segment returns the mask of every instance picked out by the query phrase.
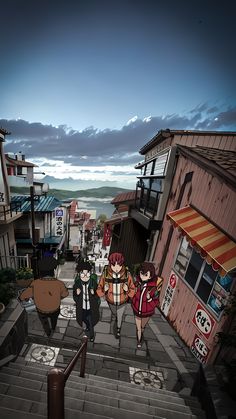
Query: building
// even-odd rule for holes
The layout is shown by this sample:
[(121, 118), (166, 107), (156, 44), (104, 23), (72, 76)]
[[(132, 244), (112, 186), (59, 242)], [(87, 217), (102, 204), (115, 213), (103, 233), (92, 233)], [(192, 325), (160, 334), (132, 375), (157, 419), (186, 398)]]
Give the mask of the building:
[(14, 223), (18, 221), (22, 216), (21, 208), (20, 204), (15, 203), (11, 203), (10, 196), (6, 164), (4, 155), (3, 144), (5, 140), (5, 136), (9, 134), (7, 131), (0, 127), (0, 268), (9, 267), (17, 268), (23, 264), (27, 266), (28, 262), (27, 258), (19, 258), (17, 253), (17, 249), (14, 232)]
[[(134, 201), (128, 202), (128, 220), (132, 227), (130, 232), (120, 229), (118, 246), (112, 219), (108, 220), (112, 229), (111, 250), (123, 251), (130, 264), (139, 262), (135, 256), (139, 244), (143, 243), (143, 256), (139, 261), (148, 260), (154, 263), (159, 274), (163, 276), (164, 282), (160, 298), (161, 302), (161, 310), (201, 362), (215, 362), (219, 349), (216, 340), (216, 333), (228, 330), (230, 319), (223, 316), (223, 310), (228, 298), (228, 291), (233, 292), (235, 284), (234, 273), (236, 266), (236, 225), (233, 221), (236, 208), (236, 198), (235, 194), (236, 182), (235, 171), (236, 132), (218, 132), (166, 130), (159, 132), (154, 138), (141, 148), (140, 152), (145, 160), (135, 166), (141, 171), (138, 179)], [(209, 246), (201, 245), (197, 238), (187, 234), (182, 223), (178, 223), (178, 210), (183, 220), (190, 223), (190, 229), (197, 229), (197, 233), (204, 233)], [(208, 231), (212, 231), (220, 239), (215, 244)], [(200, 225), (194, 225), (194, 219), (199, 220)]]
[(236, 151), (220, 150), (214, 148), (177, 146), (178, 161), (173, 179), (169, 197), (159, 238), (153, 251), (153, 259), (159, 267), (159, 272), (165, 280), (161, 295), (161, 309), (165, 315), (194, 354), (203, 363), (214, 363), (220, 348), (216, 339), (217, 333), (228, 331), (232, 319), (224, 315), (224, 309), (227, 304), (230, 294), (236, 291), (236, 224), (234, 220), (236, 209)]
[(22, 187), (32, 185), (34, 180), (34, 170), (33, 172), (34, 167), (39, 167), (32, 163), (25, 161), (25, 155), (24, 155), (20, 152), (12, 155), (8, 154), (5, 154), (6, 167), (7, 167), (8, 181), (10, 188), (11, 186), (15, 186)]

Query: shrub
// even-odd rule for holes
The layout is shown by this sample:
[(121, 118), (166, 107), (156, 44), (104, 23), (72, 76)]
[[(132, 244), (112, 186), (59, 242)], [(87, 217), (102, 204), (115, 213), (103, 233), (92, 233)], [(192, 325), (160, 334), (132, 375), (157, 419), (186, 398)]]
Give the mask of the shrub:
[(0, 284), (3, 284), (11, 282), (15, 282), (16, 278), (16, 273), (15, 269), (8, 267), (0, 270)]
[(16, 278), (19, 279), (28, 279), (33, 278), (33, 270), (31, 268), (27, 267), (21, 267), (23, 268), (19, 268), (16, 272)]
[(9, 284), (5, 283), (1, 283), (0, 286), (0, 302), (4, 304), (6, 306), (9, 302), (14, 296), (15, 295), (14, 290)]

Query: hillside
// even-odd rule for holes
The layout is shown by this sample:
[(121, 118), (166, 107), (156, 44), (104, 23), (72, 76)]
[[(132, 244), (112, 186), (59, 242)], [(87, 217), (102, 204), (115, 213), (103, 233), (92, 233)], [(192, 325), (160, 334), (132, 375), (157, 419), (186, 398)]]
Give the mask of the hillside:
[[(48, 195), (53, 196), (60, 200), (73, 199), (85, 197), (88, 198), (113, 198), (117, 195), (123, 192), (127, 192), (129, 190), (124, 188), (112, 187), (102, 187), (98, 188), (93, 188), (85, 190), (70, 191), (66, 190), (58, 189), (49, 189)], [(29, 194), (29, 188), (25, 187), (15, 187), (11, 186), (10, 189), (11, 193), (22, 195)]]

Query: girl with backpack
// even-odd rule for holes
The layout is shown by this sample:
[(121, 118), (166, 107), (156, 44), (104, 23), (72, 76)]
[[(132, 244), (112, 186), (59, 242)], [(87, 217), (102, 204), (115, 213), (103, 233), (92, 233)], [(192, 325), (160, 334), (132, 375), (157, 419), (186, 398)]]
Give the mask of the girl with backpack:
[(157, 278), (155, 271), (155, 267), (152, 263), (148, 262), (143, 262), (139, 269), (139, 273), (137, 277), (135, 282), (136, 292), (132, 300), (132, 308), (134, 313), (136, 325), (137, 341), (137, 348), (141, 348), (144, 330), (151, 316), (155, 313), (155, 309), (159, 304), (159, 296), (161, 285), (163, 281), (161, 278)]

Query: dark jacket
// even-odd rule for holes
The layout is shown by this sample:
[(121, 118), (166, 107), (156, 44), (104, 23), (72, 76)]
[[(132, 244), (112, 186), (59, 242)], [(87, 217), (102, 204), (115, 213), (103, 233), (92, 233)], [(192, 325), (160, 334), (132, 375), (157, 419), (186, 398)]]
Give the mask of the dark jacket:
[[(92, 274), (88, 283), (88, 290), (90, 307), (91, 311), (92, 321), (93, 326), (94, 326), (98, 323), (99, 319), (99, 313), (100, 299), (96, 293), (97, 285), (97, 276), (94, 274)], [(76, 318), (78, 323), (82, 328), (82, 320), (83, 298), (83, 289), (82, 282), (79, 276), (79, 275), (75, 278), (75, 282), (73, 288), (73, 298), (76, 304)], [(81, 291), (79, 295), (78, 295), (76, 291), (78, 287)], [(94, 294), (91, 293), (92, 288), (94, 290)]]
[[(139, 277), (135, 283), (136, 289), (137, 290), (132, 300), (132, 306), (134, 314), (140, 317), (149, 317), (153, 315), (155, 311), (155, 307), (159, 304), (159, 300), (157, 291), (156, 282), (156, 278), (148, 281), (142, 281)], [(151, 296), (148, 300), (147, 296), (148, 291)]]

